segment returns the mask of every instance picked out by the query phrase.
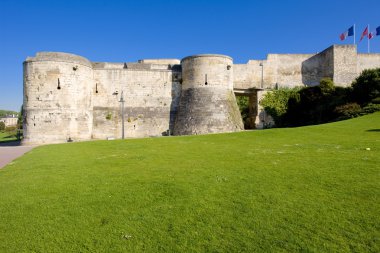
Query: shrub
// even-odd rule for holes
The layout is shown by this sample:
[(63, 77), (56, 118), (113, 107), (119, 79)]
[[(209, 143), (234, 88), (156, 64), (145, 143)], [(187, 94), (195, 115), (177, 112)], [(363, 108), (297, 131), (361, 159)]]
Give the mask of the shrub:
[(362, 114), (367, 114), (375, 112), (380, 111), (380, 104), (373, 104), (371, 103), (369, 104), (363, 108), (363, 110)]
[(277, 126), (298, 126), (323, 123), (350, 118), (378, 111), (380, 107), (380, 68), (369, 70), (364, 70), (358, 78), (352, 83), (351, 87), (335, 87), (333, 81), (329, 78), (324, 78), (320, 81), (320, 85), (316, 86), (293, 90), (279, 90), (268, 93), (260, 103), (264, 108), (273, 118)]
[(0, 131), (4, 131), (5, 129), (5, 123), (4, 122), (0, 122)]
[(5, 131), (8, 132), (16, 131), (17, 127), (18, 126), (7, 126), (9, 127), (5, 127)]
[(299, 101), (289, 100), (288, 111), (285, 116), (288, 126), (299, 126), (304, 125), (317, 124), (334, 121), (336, 120), (337, 114), (334, 110), (339, 106), (346, 104), (350, 102), (350, 88), (335, 87), (333, 81), (329, 78), (325, 78), (320, 81), (320, 86), (308, 87), (302, 88), (299, 92)]
[(379, 97), (372, 99), (371, 102), (373, 104), (380, 104), (380, 97)]
[(285, 113), (288, 111), (289, 100), (295, 101), (299, 101), (299, 93), (298, 95), (299, 88), (291, 88), (293, 89), (285, 88), (280, 89), (272, 91), (265, 94), (263, 98), (260, 102), (260, 105), (263, 106), (265, 111), (270, 115), (271, 115), (275, 122), (276, 126), (281, 126), (285, 125), (284, 118)]
[(334, 111), (339, 119), (347, 119), (356, 117), (362, 114), (362, 109), (359, 104), (355, 103), (348, 103), (348, 104), (337, 106)]

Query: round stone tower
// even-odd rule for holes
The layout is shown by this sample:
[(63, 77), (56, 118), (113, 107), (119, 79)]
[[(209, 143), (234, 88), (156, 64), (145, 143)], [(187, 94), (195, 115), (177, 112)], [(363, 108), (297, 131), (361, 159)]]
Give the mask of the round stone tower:
[(182, 89), (181, 96), (174, 128), (174, 135), (185, 135), (215, 133), (241, 131), (244, 127), (233, 90), (233, 63), (232, 58), (222, 55), (204, 54), (206, 55), (196, 55), (187, 57), (181, 60), (182, 70)]
[(92, 64), (86, 59), (73, 54), (50, 52), (42, 52), (33, 57), (28, 57), (24, 64), (24, 99), (23, 103), (24, 115), (24, 135), (23, 144), (32, 144), (55, 143), (69, 141), (86, 140), (91, 139), (93, 117), (91, 96), (94, 88)]

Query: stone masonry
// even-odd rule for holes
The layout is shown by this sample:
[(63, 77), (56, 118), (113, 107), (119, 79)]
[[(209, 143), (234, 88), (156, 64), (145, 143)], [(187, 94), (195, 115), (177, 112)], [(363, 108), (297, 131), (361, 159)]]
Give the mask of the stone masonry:
[(238, 131), (244, 129), (241, 117), (233, 91), (233, 77), (232, 60), (230, 57), (221, 55), (196, 55), (184, 58), (181, 62), (182, 68), (182, 92), (181, 96), (174, 128), (174, 135), (185, 135), (200, 134)]
[(246, 64), (234, 64), (231, 57), (220, 55), (198, 55), (187, 57), (181, 61), (176, 59), (146, 59), (133, 63), (91, 62), (85, 58), (72, 54), (53, 52), (42, 52), (33, 57), (28, 57), (24, 63), (24, 144), (62, 143), (69, 140), (78, 141), (96, 139), (121, 138), (122, 127), (120, 99), (122, 92), (125, 100), (124, 107), (124, 130), (126, 138), (135, 137), (159, 136), (171, 134), (179, 135), (200, 134), (241, 131), (243, 126), (234, 95), (250, 96), (250, 112), (253, 126), (260, 128), (267, 123), (268, 117), (259, 105), (259, 100), (267, 90), (280, 87), (311, 86), (318, 85), (321, 78), (330, 77), (337, 85), (348, 86), (364, 69), (380, 67), (380, 54), (358, 54), (354, 45), (334, 45), (318, 54), (269, 54), (266, 60), (251, 60)]

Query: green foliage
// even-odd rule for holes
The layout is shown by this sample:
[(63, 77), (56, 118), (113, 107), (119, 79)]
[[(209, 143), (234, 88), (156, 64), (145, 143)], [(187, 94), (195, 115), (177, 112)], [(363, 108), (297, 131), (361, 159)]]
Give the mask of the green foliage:
[(329, 78), (322, 79), (319, 86), (307, 87), (287, 93), (281, 90), (271, 92), (266, 95), (261, 103), (265, 109), (274, 119), (277, 126), (300, 126), (305, 125), (318, 124), (355, 117), (378, 111), (376, 104), (380, 104), (380, 68), (376, 69), (364, 70), (360, 76), (353, 82), (352, 87), (342, 88), (344, 87), (335, 87), (333, 81)]
[(370, 102), (375, 99), (375, 100), (379, 98), (380, 96), (380, 68), (376, 68), (378, 69), (372, 69), (364, 70), (359, 77), (358, 76), (352, 85), (353, 91), (353, 99), (360, 104), (366, 104)]
[(377, 98), (372, 99), (370, 103), (375, 104), (380, 104), (380, 95), (379, 97), (375, 97)]
[(331, 79), (321, 79), (321, 85), (312, 87), (303, 87), (298, 93), (300, 97), (298, 101), (290, 101), (289, 105), (289, 109), (286, 114), (286, 121), (289, 126), (297, 126), (323, 123), (327, 122), (334, 121), (336, 117), (334, 111), (337, 106), (347, 103), (347, 90), (343, 88), (339, 88), (335, 87)]
[(331, 78), (323, 78), (320, 82), (319, 88), (320, 88), (322, 93), (325, 94), (329, 94), (333, 92), (335, 88), (334, 84)]
[(4, 116), (15, 114), (15, 115), (19, 113), (18, 112), (6, 110), (0, 110), (0, 117), (6, 117)]
[(267, 113), (272, 116), (277, 126), (283, 126), (285, 123), (284, 116), (288, 109), (289, 104), (296, 103), (296, 101), (299, 101), (299, 88), (287, 89), (289, 88), (283, 88), (266, 93), (262, 100), (260, 101), (260, 105), (263, 106)]
[(363, 108), (362, 113), (362, 115), (372, 113), (379, 111), (380, 111), (380, 104), (373, 104), (371, 103), (367, 105)]
[(20, 113), (18, 115), (18, 119), (17, 123), (18, 129), (23, 129), (23, 121), (24, 111), (23, 106), (21, 106), (20, 111)]
[(355, 103), (349, 103), (344, 105), (336, 107), (335, 112), (337, 114), (338, 120), (340, 120), (352, 118), (380, 111), (380, 104), (373, 104), (371, 103), (367, 105), (362, 108), (359, 104)]
[(21, 138), (21, 135), (18, 139), (17, 131), (6, 132), (4, 131), (5, 132), (0, 131), (0, 143), (5, 142), (15, 141), (20, 138)]
[(17, 130), (17, 126), (7, 126), (7, 128), (6, 126), (4, 130), (7, 132), (15, 132), (13, 131)]
[(111, 113), (107, 113), (106, 118), (107, 120), (111, 120), (112, 118), (112, 114)]
[(236, 96), (236, 100), (240, 111), (243, 122), (244, 122), (245, 128), (247, 128), (247, 122), (249, 115), (249, 97), (245, 96)]
[(211, 135), (110, 141), (98, 141), (40, 146), (0, 170), (0, 252), (379, 252), (380, 176), (378, 166), (380, 162), (380, 144), (379, 140), (380, 113), (355, 119), (317, 126)]
[(353, 118), (358, 116), (361, 115), (362, 111), (362, 109), (359, 104), (355, 103), (349, 103), (344, 105), (338, 106), (335, 108), (335, 112), (337, 115), (338, 119), (344, 119)]
[(277, 126), (298, 126), (324, 123), (354, 117), (365, 114), (365, 111), (361, 110), (361, 106), (357, 103), (354, 105), (351, 98), (353, 90), (351, 87), (346, 88), (342, 87), (335, 87), (333, 81), (329, 78), (325, 78), (320, 81), (320, 86), (309, 87), (305, 87), (296, 91), (288, 97), (285, 96), (281, 97), (274, 92), (265, 96), (263, 104), (267, 103), (265, 107), (266, 111), (273, 116)]
[(5, 123), (4, 122), (0, 122), (0, 131), (4, 131), (5, 129)]

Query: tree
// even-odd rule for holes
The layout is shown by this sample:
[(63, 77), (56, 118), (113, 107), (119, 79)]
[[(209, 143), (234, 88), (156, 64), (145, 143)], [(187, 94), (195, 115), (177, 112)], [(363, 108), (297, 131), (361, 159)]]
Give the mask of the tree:
[(23, 115), (24, 113), (23, 104), (20, 109), (20, 112), (18, 116), (18, 119), (17, 123), (18, 129), (23, 129)]
[(5, 123), (4, 122), (0, 122), (0, 131), (4, 131), (5, 129)]
[(352, 89), (353, 100), (361, 105), (365, 105), (372, 102), (374, 100), (376, 101), (380, 96), (380, 68), (372, 69), (364, 70), (361, 74), (352, 84)]
[(248, 128), (247, 121), (249, 114), (249, 98), (246, 96), (236, 96), (237, 103), (242, 117), (243, 123), (244, 121), (244, 126), (246, 129)]
[(293, 89), (285, 88), (280, 89), (276, 90), (266, 93), (264, 97), (260, 102), (261, 106), (263, 106), (265, 111), (270, 115), (271, 115), (274, 120), (277, 127), (287, 125), (284, 121), (284, 117), (288, 110), (289, 101), (299, 101), (299, 88), (291, 88)]

